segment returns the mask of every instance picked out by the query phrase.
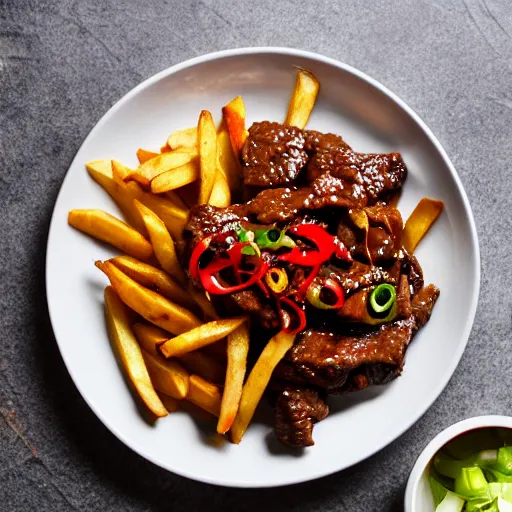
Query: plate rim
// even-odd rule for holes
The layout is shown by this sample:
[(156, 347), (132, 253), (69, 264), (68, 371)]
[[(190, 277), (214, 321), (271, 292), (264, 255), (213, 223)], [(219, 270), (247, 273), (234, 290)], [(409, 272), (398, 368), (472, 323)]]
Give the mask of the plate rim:
[[(481, 283), (481, 261), (477, 229), (470, 203), (459, 176), (442, 145), (424, 121), (403, 100), (377, 80), (354, 67), (336, 59), (313, 52), (287, 47), (259, 46), (223, 50), (209, 53), (186, 60), (162, 70), (138, 84), (124, 95), (108, 109), (90, 131), (78, 149), (63, 179), (53, 207), (47, 239), (45, 265), (45, 286), (47, 306), (53, 333), (61, 356), (68, 372), (75, 386), (84, 400), (98, 418), (113, 435), (141, 457), (168, 471), (193, 480), (225, 487), (252, 488), (266, 488), (303, 483), (333, 474), (343, 470), (371, 457), (399, 438), (417, 422), (436, 401), (451, 379), (466, 348), (473, 326), (477, 309)], [(167, 77), (189, 67), (225, 58), (257, 54), (275, 54), (308, 59), (330, 65), (352, 75), (368, 84), (390, 99), (411, 118), (422, 130), (438, 152), (448, 169), (460, 195), (466, 217), (469, 221), (470, 243), (474, 258), (473, 273), (475, 277), (467, 318), (461, 336), (463, 341), (459, 346), (447, 370), (434, 389), (433, 398), (391, 438), (380, 442), (359, 460), (346, 467), (316, 471), (303, 477), (285, 478), (267, 483), (240, 481), (230, 482), (220, 481), (214, 477), (197, 476), (191, 472), (173, 467), (157, 460), (126, 438), (96, 407), (77, 382), (72, 367), (68, 362), (57, 335), (57, 312), (51, 307), (49, 269), (50, 253), (49, 248), (58, 220), (56, 210), (71, 169), (76, 162), (79, 153), (98, 129), (127, 102), (141, 91)]]

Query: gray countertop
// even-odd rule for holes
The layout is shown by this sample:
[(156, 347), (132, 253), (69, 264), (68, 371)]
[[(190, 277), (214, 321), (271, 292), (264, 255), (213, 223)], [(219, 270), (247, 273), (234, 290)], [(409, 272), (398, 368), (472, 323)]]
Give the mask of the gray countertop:
[[(0, 255), (0, 509), (6, 511), (209, 510), (400, 511), (407, 476), (417, 455), (435, 434), (453, 422), (473, 415), (510, 413), (512, 364), (512, 259), (508, 253), (512, 247), (512, 5), (509, 0), (339, 0), (302, 2), (298, 0), (167, 1), (65, 0), (0, 0)], [(226, 48), (266, 45), (298, 47), (333, 57), (361, 69), (397, 93), (426, 121), (448, 152), (464, 184), (476, 218), (482, 257), (482, 286), (476, 320), (466, 352), (448, 387), (426, 414), (409, 431), (378, 454), (352, 468), (320, 480), (283, 489), (233, 490), (201, 484), (167, 473), (131, 452), (102, 425), (77, 392), (62, 362), (50, 326), (45, 302), (44, 257), (50, 216), (63, 177), (82, 140), (111, 105), (142, 80), (167, 67), (194, 56)], [(351, 432), (340, 432), (340, 437), (350, 440)]]

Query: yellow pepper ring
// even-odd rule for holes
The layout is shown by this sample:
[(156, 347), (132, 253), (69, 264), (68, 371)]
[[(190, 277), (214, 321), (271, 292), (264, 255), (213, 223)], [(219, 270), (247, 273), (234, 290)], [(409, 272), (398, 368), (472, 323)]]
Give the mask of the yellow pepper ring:
[(265, 276), (265, 281), (268, 286), (273, 292), (277, 294), (281, 293), (285, 291), (288, 285), (288, 277), (286, 273), (283, 269), (276, 268), (272, 268), (268, 270)]

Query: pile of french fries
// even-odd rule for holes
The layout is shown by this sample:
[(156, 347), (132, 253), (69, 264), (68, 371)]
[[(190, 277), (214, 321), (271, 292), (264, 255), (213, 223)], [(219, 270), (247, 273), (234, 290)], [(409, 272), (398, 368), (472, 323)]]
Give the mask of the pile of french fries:
[[(230, 205), (232, 195), (240, 185), (239, 156), (247, 136), (244, 101), (239, 96), (222, 108), (222, 121), (217, 129), (210, 112), (202, 110), (196, 126), (171, 133), (159, 152), (137, 149), (139, 166), (134, 170), (114, 160), (97, 160), (86, 164), (87, 172), (112, 198), (123, 214), (124, 221), (100, 210), (70, 210), (67, 220), (71, 226), (119, 249), (122, 254), (95, 265), (109, 278), (110, 284), (105, 290), (105, 308), (107, 328), (114, 352), (135, 393), (156, 419), (180, 408), (217, 419), (217, 433), (229, 435), (234, 444), (240, 442), (264, 393), (275, 367), (293, 345), (295, 336), (281, 331), (268, 342), (246, 379), (249, 344), (248, 318), (220, 318), (206, 294), (193, 287), (189, 282), (176, 254), (176, 242), (180, 239), (192, 205), (203, 204), (225, 207)], [(314, 106), (319, 89), (318, 80), (308, 71), (299, 68), (285, 123), (304, 129)], [(442, 203), (424, 198), (405, 226), (403, 243), (411, 253), (442, 210)]]
[[(227, 434), (234, 443), (240, 443), (276, 366), (293, 344), (295, 336), (281, 332), (270, 340), (246, 378), (249, 343), (249, 326), (247, 317), (219, 318), (207, 295), (193, 287), (189, 282), (176, 254), (176, 242), (181, 238), (191, 205), (208, 204), (220, 207), (230, 206), (232, 193), (240, 186), (239, 156), (248, 133), (245, 124), (245, 104), (239, 96), (222, 108), (222, 121), (217, 129), (210, 112), (202, 110), (196, 126), (171, 133), (159, 152), (137, 149), (139, 167), (132, 169), (115, 160), (96, 160), (86, 164), (87, 172), (112, 198), (122, 213), (124, 221), (100, 209), (70, 210), (67, 220), (71, 226), (116, 248), (123, 254), (95, 264), (111, 281), (105, 290), (105, 313), (108, 332), (114, 352), (136, 395), (156, 419), (180, 408), (197, 413), (198, 409), (211, 418), (217, 417), (218, 434)], [(299, 69), (286, 120), (288, 124), (305, 128), (319, 90), (319, 83), (309, 71)]]

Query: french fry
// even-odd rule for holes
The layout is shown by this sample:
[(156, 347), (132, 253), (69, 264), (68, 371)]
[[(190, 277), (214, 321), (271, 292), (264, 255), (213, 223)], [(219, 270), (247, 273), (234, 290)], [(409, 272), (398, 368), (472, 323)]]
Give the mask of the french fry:
[(221, 405), (221, 410), (217, 427), (217, 432), (224, 435), (231, 427), (238, 411), (246, 370), (248, 350), (249, 350), (249, 330), (246, 322), (228, 335), (227, 353), (228, 357), (225, 383)]
[(236, 329), (241, 324), (246, 321), (246, 317), (238, 317), (236, 318), (215, 320), (200, 326), (166, 341), (160, 348), (165, 357), (181, 356), (181, 355), (198, 349), (215, 342), (226, 336)]
[(178, 150), (165, 152), (141, 164), (137, 170), (138, 174), (150, 181), (160, 174), (188, 163), (195, 159), (197, 156), (197, 150), (193, 148), (183, 148)]
[(115, 217), (101, 210), (87, 209), (77, 209), (69, 211), (68, 216), (68, 223), (75, 228), (113, 246), (130, 255), (142, 259), (148, 259), (153, 253), (153, 249), (148, 241), (136, 230)]
[(407, 220), (402, 235), (401, 244), (408, 252), (412, 254), (417, 246), (443, 211), (444, 202), (424, 197), (419, 202)]
[(111, 160), (107, 159), (100, 159), (98, 160), (90, 161), (85, 164), (86, 169), (90, 173), (98, 173), (109, 176), (112, 176)]
[(251, 371), (247, 380), (243, 388), (238, 412), (231, 428), (231, 434), (232, 440), (235, 444), (239, 444), (250, 422), (268, 384), (275, 368), (287, 352), (293, 345), (296, 336), (282, 331), (277, 334), (268, 342)]
[(126, 178), (133, 170), (129, 168), (120, 162), (115, 160), (111, 161), (112, 174), (113, 178), (120, 183), (124, 182)]
[(163, 343), (168, 340), (170, 336), (168, 332), (153, 325), (149, 325), (141, 323), (136, 323), (132, 325), (132, 329), (142, 349), (151, 354), (161, 356), (158, 347)]
[(193, 308), (197, 305), (195, 300), (175, 281), (165, 272), (157, 268), (126, 255), (121, 255), (108, 260), (123, 272), (131, 278), (140, 284), (189, 309)]
[[(188, 211), (185, 211), (178, 207), (166, 198), (160, 197), (153, 194), (142, 191), (141, 196), (134, 198), (139, 200), (144, 205), (157, 214), (158, 216), (164, 223), (172, 237), (176, 239), (180, 238), (184, 227), (188, 219)], [(130, 184), (138, 186), (139, 185), (133, 182)], [(133, 201), (131, 206), (134, 208)]]
[(191, 375), (189, 381), (189, 389), (187, 397), (187, 400), (198, 406), (213, 415), (218, 417), (220, 412), (221, 400), (221, 393), (219, 387), (216, 386), (208, 382), (197, 375)]
[(158, 391), (158, 395), (166, 409), (170, 413), (177, 411), (179, 407), (179, 401), (176, 399), (169, 396), (164, 393)]
[(197, 126), (189, 128), (175, 131), (169, 135), (167, 141), (167, 145), (173, 150), (185, 147), (186, 148), (193, 148), (197, 147), (198, 135)]
[(238, 96), (222, 108), (223, 117), (230, 139), (233, 151), (237, 158), (240, 156), (243, 146), (248, 135), (248, 132), (245, 127), (245, 122), (246, 112), (245, 105), (241, 96)]
[[(127, 185), (119, 182), (113, 178), (113, 174), (110, 160), (98, 160), (86, 163), (86, 168), (89, 174), (111, 197), (118, 206), (127, 222), (141, 233), (145, 235), (145, 227), (139, 215), (134, 209), (131, 204), (132, 199), (127, 192)], [(139, 186), (135, 184), (136, 188)]]
[(160, 174), (151, 181), (151, 191), (154, 193), (161, 193), (176, 189), (198, 180), (200, 176), (199, 169), (195, 161), (194, 162), (190, 162), (183, 165)]
[(150, 185), (150, 181), (139, 173), (138, 170), (134, 170), (115, 160), (112, 160), (112, 169), (113, 177), (116, 181), (121, 182), (135, 181), (139, 183), (144, 189), (149, 189)]
[(224, 119), (220, 125), (217, 135), (218, 151), (218, 165), (223, 172), (227, 180), (230, 190), (234, 191), (238, 189), (240, 180), (240, 165), (233, 151), (229, 134), (226, 127)]
[(217, 171), (213, 188), (209, 199), (208, 204), (219, 207), (228, 207), (231, 203), (231, 195), (229, 186), (225, 175), (223, 171), (219, 168)]
[(217, 166), (217, 135), (214, 123), (210, 111), (203, 110), (200, 115), (198, 123), (198, 140), (199, 152), (200, 174), (200, 188), (198, 202), (200, 204), (207, 204), (211, 194), (215, 182)]
[(306, 126), (313, 108), (319, 91), (320, 85), (315, 76), (310, 72), (304, 69), (299, 69), (296, 76), (296, 83), (289, 105), (285, 124), (295, 126), (302, 129)]
[(149, 374), (152, 382), (155, 389), (172, 397), (179, 400), (185, 398), (189, 391), (189, 374), (181, 364), (174, 360), (166, 360), (160, 355), (154, 355), (149, 353), (142, 349), (142, 354)]
[(122, 368), (131, 384), (147, 408), (157, 417), (163, 417), (167, 415), (167, 411), (154, 389), (139, 346), (130, 328), (128, 316), (125, 307), (112, 287), (108, 286), (105, 290), (105, 311), (107, 328), (112, 346)]
[(138, 201), (134, 200), (135, 205), (143, 220), (150, 238), (156, 258), (159, 262), (164, 270), (181, 283), (185, 283), (185, 275), (182, 270), (178, 260), (173, 239), (162, 220), (151, 210)]
[(141, 233), (145, 233), (145, 227), (140, 215), (133, 204), (133, 200), (137, 199), (153, 211), (163, 220), (173, 237), (180, 236), (188, 217), (188, 212), (178, 207), (166, 198), (159, 197), (144, 191), (139, 184), (134, 182), (122, 183), (117, 182), (112, 176), (110, 161), (108, 161), (108, 167), (103, 160), (86, 163), (87, 170), (90, 175), (112, 198), (118, 206), (129, 224), (133, 226)]
[[(187, 369), (196, 374), (211, 382), (220, 384), (224, 382), (225, 368), (216, 360), (210, 356), (201, 352), (195, 351), (177, 357), (180, 361)], [(136, 323), (132, 328), (139, 343), (144, 350), (152, 354), (161, 357), (158, 347), (164, 342), (169, 339), (169, 334), (161, 329), (154, 326)]]
[(102, 262), (98, 260), (95, 264), (101, 271), (105, 273), (122, 301), (129, 307), (150, 322), (173, 334), (179, 335), (201, 325), (200, 320), (192, 313), (188, 310), (170, 301), (161, 295), (142, 286), (118, 269), (115, 265), (108, 261)]
[(140, 164), (141, 164), (159, 155), (158, 154), (154, 152), (140, 148), (139, 148), (136, 153), (138, 159)]

